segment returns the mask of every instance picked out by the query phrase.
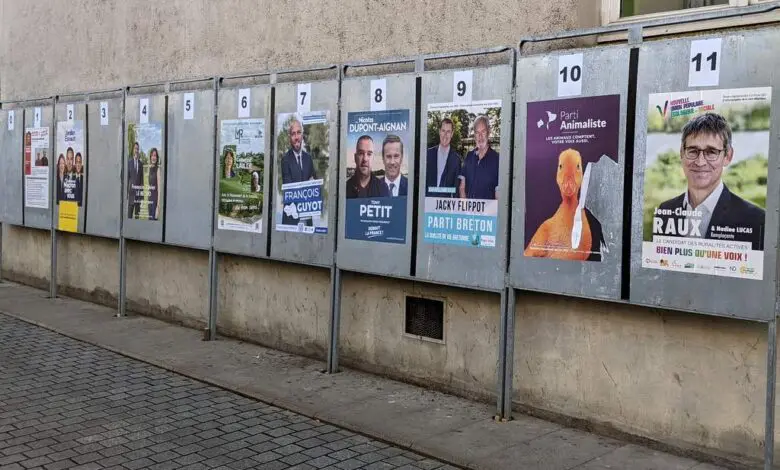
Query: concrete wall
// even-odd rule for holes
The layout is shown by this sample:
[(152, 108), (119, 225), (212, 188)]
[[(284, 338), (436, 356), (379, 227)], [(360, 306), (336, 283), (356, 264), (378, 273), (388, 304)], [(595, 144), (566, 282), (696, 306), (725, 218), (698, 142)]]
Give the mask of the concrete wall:
[[(272, 1), (268, 0), (53, 0), (42, 2), (0, 0), (0, 98), (6, 100), (124, 86), (144, 82), (415, 54), (515, 44), (522, 35), (597, 25), (601, 0), (516, 1), (494, 0), (451, 2), (425, 0)], [(515, 404), (677, 444), (758, 457), (762, 440), (764, 373), (766, 338), (762, 327), (747, 323), (541, 295), (522, 295), (518, 300), (515, 352)], [(499, 314), (498, 296), (365, 276), (344, 276), (340, 353), (345, 364), (487, 400), (495, 395)], [(219, 261), (220, 332), (313, 357), (325, 357), (329, 298), (328, 271), (224, 255)], [(200, 328), (207, 323), (208, 257), (206, 252), (134, 242), (128, 244), (127, 289), (130, 309)], [(77, 235), (61, 236), (58, 276), (63, 292), (110, 304), (118, 292), (117, 242)], [(48, 287), (50, 245), (48, 232), (3, 226), (3, 276), (40, 287)], [(404, 297), (409, 294), (445, 299), (445, 344), (420, 341), (403, 335)]]
[(767, 330), (766, 325), (608, 303), (528, 293), (517, 298), (514, 375), (515, 401), (517, 405), (591, 421), (605, 429), (611, 428), (685, 447), (703, 448), (759, 458), (763, 451)]

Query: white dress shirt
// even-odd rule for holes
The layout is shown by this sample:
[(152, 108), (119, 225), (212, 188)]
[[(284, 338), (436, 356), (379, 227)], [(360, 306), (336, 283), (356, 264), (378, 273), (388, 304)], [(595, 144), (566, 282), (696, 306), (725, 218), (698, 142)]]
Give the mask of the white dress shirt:
[[(718, 185), (706, 199), (697, 207), (693, 207), (689, 200), (688, 192), (685, 193), (683, 204), (683, 209), (687, 211), (694, 210), (700, 211), (702, 214), (700, 228), (702, 237), (706, 236), (707, 230), (708, 230), (712, 215), (724, 188), (724, 184), (721, 180)], [(689, 220), (689, 225), (691, 217), (685, 217)]]
[(391, 197), (398, 197), (401, 176), (400, 173), (395, 180), (391, 180), (386, 174), (384, 180), (385, 184), (387, 185), (390, 192)]
[(446, 166), (447, 158), (450, 150), (450, 146), (446, 147), (439, 146), (437, 150), (437, 175), (436, 186), (438, 187), (441, 183), (441, 179)]

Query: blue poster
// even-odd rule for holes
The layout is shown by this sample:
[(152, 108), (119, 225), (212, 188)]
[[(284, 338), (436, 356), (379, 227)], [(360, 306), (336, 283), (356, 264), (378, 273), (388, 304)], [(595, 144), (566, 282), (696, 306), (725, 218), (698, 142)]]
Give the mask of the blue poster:
[(408, 109), (348, 113), (347, 149), (345, 156), (346, 180), (345, 237), (349, 239), (401, 244), (406, 243), (407, 202), (412, 190), (408, 178), (409, 161), (407, 152), (413, 144)]

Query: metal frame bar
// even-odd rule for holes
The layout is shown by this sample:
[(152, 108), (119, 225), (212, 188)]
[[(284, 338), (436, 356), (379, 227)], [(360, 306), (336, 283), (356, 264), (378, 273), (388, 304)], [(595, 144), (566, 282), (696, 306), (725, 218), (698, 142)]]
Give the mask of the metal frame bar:
[(126, 100), (129, 87), (122, 88), (121, 124), (122, 128), (121, 133), (122, 138), (121, 145), (120, 181), (119, 234), (119, 254), (120, 262), (118, 311), (116, 316), (120, 318), (126, 316), (127, 297), (126, 288), (127, 281), (126, 277), (127, 267), (127, 248), (126, 239), (123, 232), (125, 216), (125, 194), (126, 188), (125, 173), (126, 167), (125, 156), (126, 122)]
[[(341, 270), (338, 266), (338, 220), (334, 225), (333, 250), (333, 257), (331, 271), (331, 303), (330, 320), (328, 341), (327, 367), (326, 372), (330, 374), (337, 373), (339, 368), (338, 359), (338, 352), (340, 327), (342, 282)], [(337, 111), (337, 145), (336, 154), (339, 156), (336, 161), (336, 175), (340, 175), (341, 167), (341, 135), (342, 91), (345, 67), (339, 67), (337, 72), (338, 86)], [(337, 218), (339, 213), (340, 187), (337, 177), (336, 182), (335, 213)]]
[[(212, 207), (211, 220), (211, 229), (209, 249), (209, 275), (208, 282), (209, 286), (208, 307), (208, 323), (204, 338), (207, 340), (216, 340), (217, 329), (218, 301), (218, 255), (215, 249), (214, 243), (217, 217), (216, 214), (219, 209), (217, 204)], [(213, 138), (212, 161), (213, 167), (211, 173), (212, 183), (211, 188), (212, 202), (219, 186), (214, 169), (218, 164), (218, 159), (217, 155), (219, 135), (218, 136), (219, 90), (221, 79), (214, 76), (213, 81), (214, 102), (213, 125), (215, 130)]]
[[(55, 166), (51, 165), (48, 176), (50, 189), (49, 193), (50, 205), (50, 240), (51, 244), (50, 261), (50, 275), (49, 298), (53, 299), (57, 299), (57, 265), (58, 249), (57, 222), (55, 221), (56, 191), (56, 185), (53, 184), (52, 177)], [(58, 100), (56, 96), (51, 98), (52, 118), (49, 128), (50, 132), (49, 145), (49, 153), (53, 158), (56, 135), (56, 108)]]
[(772, 470), (774, 460), (775, 422), (775, 403), (777, 352), (777, 322), (778, 306), (780, 303), (776, 303), (775, 312), (775, 316), (769, 321), (767, 330), (768, 334), (767, 357), (767, 364), (765, 418), (765, 431), (764, 470)]

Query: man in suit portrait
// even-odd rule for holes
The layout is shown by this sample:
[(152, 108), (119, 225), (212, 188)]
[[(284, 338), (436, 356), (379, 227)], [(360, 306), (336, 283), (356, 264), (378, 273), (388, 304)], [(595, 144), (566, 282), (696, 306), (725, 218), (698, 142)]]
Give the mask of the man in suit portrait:
[(403, 161), (403, 144), (399, 136), (395, 135), (387, 135), (383, 141), (382, 146), (382, 158), (385, 170), (384, 183), (388, 188), (389, 195), (392, 197), (406, 197), (408, 193), (408, 180), (406, 176), (401, 175), (401, 168)]
[(373, 148), (373, 139), (367, 135), (363, 135), (358, 138), (354, 155), (356, 167), (355, 172), (346, 182), (346, 199), (381, 197), (389, 197), (389, 193), (387, 185), (373, 174), (371, 166), (374, 151)]
[(460, 172), (460, 155), (450, 146), (454, 130), (454, 125), (451, 119), (445, 117), (441, 122), (439, 130), (439, 145), (427, 148), (426, 184), (425, 197), (456, 197), (456, 189), (458, 185), (458, 176)]
[(683, 127), (680, 152), (682, 167), (687, 180), (686, 192), (659, 205), (654, 217), (653, 235), (714, 239), (752, 243), (752, 250), (763, 250), (765, 211), (731, 192), (722, 181), (723, 170), (731, 163), (734, 155), (732, 144), (732, 132), (729, 124), (723, 116), (709, 112), (692, 119)]
[[(290, 147), (283, 157), (281, 162), (282, 172), (282, 184), (299, 182), (316, 179), (316, 173), (311, 155), (303, 150), (303, 128), (301, 123), (297, 118), (293, 118), (290, 123), (288, 130)], [(312, 218), (307, 218), (295, 219), (283, 212), (282, 221), (282, 225), (296, 225), (301, 222), (308, 226), (312, 226)]]
[(142, 197), (138, 197), (139, 191), (143, 192), (143, 179), (144, 165), (140, 158), (140, 151), (139, 142), (133, 143), (132, 158), (128, 161), (127, 176), (127, 189), (128, 211), (128, 218), (138, 218)]

